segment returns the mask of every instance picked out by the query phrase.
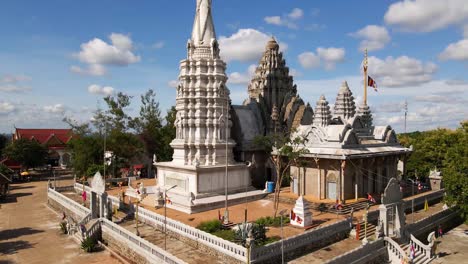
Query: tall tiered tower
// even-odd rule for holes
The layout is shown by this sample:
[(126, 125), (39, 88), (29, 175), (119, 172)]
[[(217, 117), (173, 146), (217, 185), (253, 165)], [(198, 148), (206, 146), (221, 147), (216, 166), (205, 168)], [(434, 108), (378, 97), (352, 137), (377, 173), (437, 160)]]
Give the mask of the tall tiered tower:
[(169, 207), (189, 213), (197, 212), (221, 207), (227, 205), (227, 198), (226, 193), (245, 191), (251, 186), (249, 171), (244, 163), (234, 162), (232, 149), (237, 144), (231, 138), (230, 133), (232, 124), (229, 114), (230, 106), (229, 91), (226, 85), (227, 77), (225, 72), (226, 64), (219, 56), (220, 52), (215, 32), (211, 11), (211, 0), (197, 0), (196, 13), (193, 28), (192, 35), (187, 44), (187, 58), (180, 62), (180, 72), (176, 100), (176, 137), (170, 144), (174, 150), (173, 161), (157, 163), (158, 173), (158, 188), (163, 189), (174, 188), (170, 193), (172, 203)]
[[(249, 100), (245, 101), (245, 105), (254, 101), (259, 104), (265, 124), (265, 134), (271, 133), (275, 131), (280, 132), (280, 131), (287, 132), (292, 130), (300, 125), (310, 124), (312, 122), (313, 112), (310, 106), (305, 104), (303, 100), (297, 95), (297, 88), (293, 81), (293, 77), (290, 74), (282, 53), (279, 49), (279, 45), (273, 37), (267, 43), (263, 54), (255, 71), (255, 73), (248, 86)], [(274, 113), (273, 109), (277, 109), (275, 115), (278, 119), (274, 122), (271, 117)]]
[(177, 112), (176, 121), (176, 138), (171, 144), (174, 150), (173, 163), (188, 165), (211, 165), (226, 164), (226, 154), (228, 162), (233, 162), (232, 148), (236, 145), (234, 141), (230, 139), (230, 128), (232, 124), (229, 119), (229, 91), (226, 85), (227, 77), (225, 72), (226, 68), (226, 63), (220, 59), (218, 41), (217, 43), (211, 12), (211, 0), (197, 0), (197, 10), (191, 38), (188, 42), (187, 47), (188, 51), (187, 58), (180, 63), (179, 85), (177, 87), (176, 108)]
[(349, 88), (348, 84), (345, 80), (342, 84), (338, 93), (334, 107), (334, 115), (337, 116), (341, 117), (344, 122), (348, 119), (349, 119), (355, 116), (356, 110), (354, 99), (354, 98), (350, 89)]
[(330, 107), (329, 104), (324, 95), (321, 95), (321, 96), (317, 102), (315, 110), (315, 115), (313, 121), (313, 125), (318, 126), (324, 127), (330, 125), (332, 116), (331, 115)]

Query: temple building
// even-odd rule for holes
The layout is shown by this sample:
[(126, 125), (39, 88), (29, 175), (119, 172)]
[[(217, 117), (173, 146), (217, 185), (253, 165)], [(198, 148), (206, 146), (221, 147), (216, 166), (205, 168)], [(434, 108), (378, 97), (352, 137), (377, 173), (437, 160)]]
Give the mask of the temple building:
[(357, 199), (361, 197), (367, 197), (367, 194), (381, 194), (390, 179), (398, 177), (397, 168), (398, 162), (412, 151), (401, 146), (397, 140), (395, 132), (390, 126), (372, 126), (372, 116), (369, 106), (365, 102), (356, 109), (352, 93), (348, 86), (347, 82), (343, 82), (336, 98), (333, 115), (327, 99), (322, 95), (317, 102), (312, 125), (301, 125), (293, 135), (306, 138), (305, 148), (309, 151), (301, 157), (301, 166), (291, 166), (292, 189), (296, 194), (305, 196), (317, 200), (325, 199), (343, 202), (348, 199)]
[[(222, 207), (225, 201), (225, 192), (235, 193), (252, 191), (250, 174), (246, 164), (234, 161), (233, 149), (237, 144), (231, 137), (232, 122), (229, 109), (230, 105), (229, 90), (226, 86), (227, 76), (225, 72), (226, 64), (220, 57), (220, 51), (216, 37), (211, 11), (211, 0), (197, 0), (196, 13), (191, 39), (187, 42), (187, 58), (180, 62), (180, 72), (176, 100), (176, 137), (170, 145), (174, 149), (173, 160), (169, 162), (162, 162), (156, 163), (158, 170), (158, 187), (162, 190), (174, 187), (170, 192), (172, 204), (168, 207), (190, 213)], [(258, 195), (261, 191), (253, 191), (252, 196)]]
[(48, 152), (47, 163), (52, 166), (58, 166), (65, 167), (70, 164), (71, 157), (71, 153), (67, 149), (67, 143), (72, 139), (73, 135), (72, 129), (28, 129), (16, 128), (12, 138), (13, 141), (17, 140), (22, 139), (34, 140), (43, 145), (47, 148)]
[(233, 105), (231, 110), (234, 122), (232, 131), (233, 137), (236, 141), (237, 145), (234, 150), (237, 160), (250, 161), (256, 165), (251, 167), (252, 184), (259, 188), (263, 187), (266, 181), (271, 181), (274, 177), (274, 165), (269, 161), (268, 156), (254, 144), (254, 138), (259, 135), (268, 135), (272, 133), (287, 132), (292, 131), (300, 125), (307, 125), (312, 123), (313, 117), (313, 111), (309, 104), (305, 104), (297, 93), (297, 88), (293, 81), (293, 77), (289, 74), (289, 70), (284, 59), (278, 43), (273, 37), (266, 45), (264, 52), (255, 71), (255, 73), (248, 86), (248, 92), (249, 98), (244, 101), (243, 105)]

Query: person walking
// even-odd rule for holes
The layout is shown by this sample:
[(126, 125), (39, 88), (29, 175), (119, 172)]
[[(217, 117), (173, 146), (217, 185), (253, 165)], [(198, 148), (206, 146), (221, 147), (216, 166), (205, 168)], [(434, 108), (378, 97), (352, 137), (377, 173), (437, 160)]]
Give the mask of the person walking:
[(443, 235), (443, 232), (441, 224), (439, 224), (438, 229), (438, 233), (439, 237), (441, 237), (442, 239)]

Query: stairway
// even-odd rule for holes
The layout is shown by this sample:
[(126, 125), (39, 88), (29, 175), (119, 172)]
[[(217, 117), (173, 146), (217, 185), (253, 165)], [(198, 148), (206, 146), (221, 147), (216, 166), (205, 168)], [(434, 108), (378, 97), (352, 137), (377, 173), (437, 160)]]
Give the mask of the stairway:
[(341, 215), (350, 214), (352, 209), (355, 212), (359, 210), (365, 209), (366, 207), (369, 203), (367, 200), (363, 200), (356, 202), (352, 203), (344, 204), (341, 210), (336, 210), (334, 206), (332, 206), (327, 210), (328, 212)]
[(365, 236), (365, 231), (367, 234), (367, 239), (370, 240), (374, 240), (376, 236), (376, 225), (373, 224), (369, 222), (367, 224), (367, 233), (365, 230), (365, 225), (363, 221), (361, 222), (359, 222), (358, 225), (360, 225), (359, 234), (359, 239), (362, 240), (363, 240)]
[[(414, 260), (413, 261), (414, 264), (423, 264), (431, 262), (427, 260), (423, 254), (418, 254), (418, 252), (416, 252), (416, 255)], [(404, 251), (408, 257), (409, 260), (410, 252), (410, 245), (409, 243), (407, 244), (400, 244), (401, 247)]]

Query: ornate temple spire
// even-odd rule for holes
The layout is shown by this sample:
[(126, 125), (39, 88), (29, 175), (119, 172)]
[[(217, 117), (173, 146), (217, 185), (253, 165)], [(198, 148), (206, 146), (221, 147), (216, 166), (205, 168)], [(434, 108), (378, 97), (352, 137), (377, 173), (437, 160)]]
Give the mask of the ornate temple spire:
[(286, 65), (282, 52), (279, 51), (279, 45), (276, 40), (272, 37), (267, 43), (263, 54), (255, 71), (255, 73), (248, 86), (249, 97), (259, 101), (263, 98), (266, 104), (266, 109), (269, 109), (270, 112), (274, 104), (280, 109), (282, 109), (285, 99), (289, 96), (296, 96), (297, 89), (293, 82), (293, 78), (289, 73), (289, 69)]
[(211, 8), (212, 0), (197, 0), (197, 4), (196, 13), (192, 34), (192, 41), (195, 46), (204, 45), (209, 45), (212, 39), (216, 39), (215, 30), (212, 17)]
[(365, 127), (368, 128), (372, 127), (373, 123), (372, 122), (373, 120), (370, 108), (367, 104), (362, 103), (358, 108), (357, 114), (360, 115), (363, 121)]
[(211, 11), (211, 6), (212, 0), (197, 0), (196, 13), (191, 38), (188, 42), (187, 48), (188, 50), (188, 58), (197, 60), (202, 59), (219, 59), (219, 47), (218, 43), (216, 39), (216, 35)]
[(348, 84), (345, 80), (341, 86), (337, 96), (334, 108), (334, 114), (335, 116), (339, 116), (344, 120), (351, 118), (355, 115), (356, 111), (356, 107), (355, 105), (354, 98), (350, 89), (349, 88)]
[(313, 121), (313, 125), (318, 126), (327, 126), (330, 124), (331, 120), (331, 114), (329, 104), (324, 95), (321, 95), (320, 99), (317, 102), (315, 113)]

